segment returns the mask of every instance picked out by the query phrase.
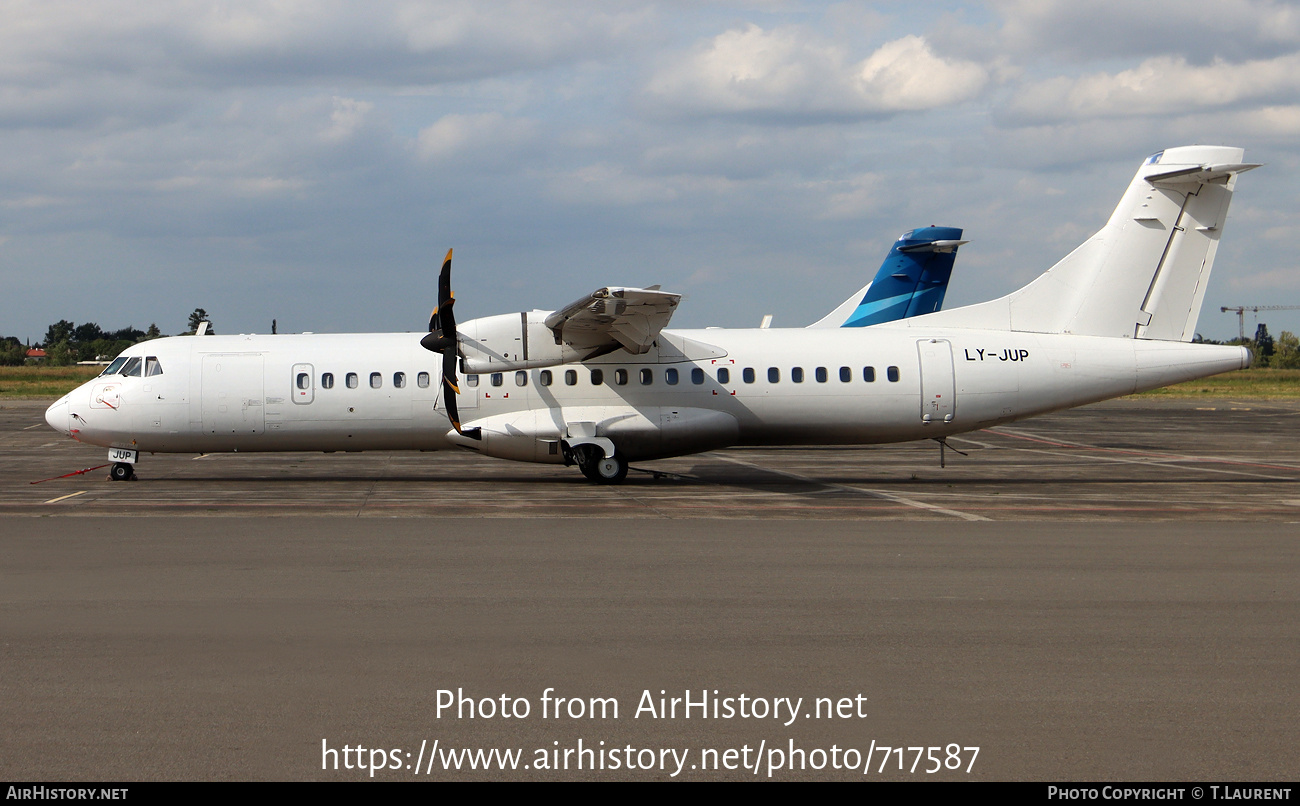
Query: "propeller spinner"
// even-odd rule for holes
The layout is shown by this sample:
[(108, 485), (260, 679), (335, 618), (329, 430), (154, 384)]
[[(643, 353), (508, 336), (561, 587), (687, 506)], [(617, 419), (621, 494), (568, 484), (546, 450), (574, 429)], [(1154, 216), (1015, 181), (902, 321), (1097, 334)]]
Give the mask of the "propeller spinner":
[(456, 369), (458, 358), (458, 342), (454, 314), (454, 295), (451, 290), (451, 265), (453, 250), (449, 249), (441, 270), (438, 283), (438, 303), (431, 315), (428, 334), (420, 340), (421, 346), (432, 352), (441, 353), (443, 357), (442, 388), (445, 411), (456, 432), (470, 438), (481, 439), (481, 430), (477, 428), (463, 429), (461, 425), (456, 402), (459, 391)]

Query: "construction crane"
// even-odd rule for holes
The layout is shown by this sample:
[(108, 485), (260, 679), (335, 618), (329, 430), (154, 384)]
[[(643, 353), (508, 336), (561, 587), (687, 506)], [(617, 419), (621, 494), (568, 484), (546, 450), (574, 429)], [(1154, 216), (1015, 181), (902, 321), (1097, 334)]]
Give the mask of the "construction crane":
[(1244, 341), (1244, 313), (1248, 311), (1254, 313), (1261, 311), (1282, 310), (1300, 310), (1300, 306), (1294, 305), (1262, 305), (1260, 306), (1243, 306), (1221, 307), (1221, 312), (1233, 312), (1237, 314), (1239, 319), (1239, 339)]

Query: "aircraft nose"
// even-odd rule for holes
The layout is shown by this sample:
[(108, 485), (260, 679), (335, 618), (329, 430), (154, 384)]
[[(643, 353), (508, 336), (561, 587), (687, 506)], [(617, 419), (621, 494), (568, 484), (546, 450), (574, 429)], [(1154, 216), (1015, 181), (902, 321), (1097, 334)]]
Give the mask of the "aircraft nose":
[(69, 405), (66, 398), (60, 400), (48, 408), (45, 414), (46, 421), (51, 427), (60, 432), (65, 434), (69, 433)]

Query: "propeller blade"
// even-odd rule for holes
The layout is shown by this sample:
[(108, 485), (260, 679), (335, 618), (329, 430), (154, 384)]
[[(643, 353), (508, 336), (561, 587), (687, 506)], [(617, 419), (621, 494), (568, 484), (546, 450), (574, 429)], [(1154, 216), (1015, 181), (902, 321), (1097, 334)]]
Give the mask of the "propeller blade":
[(458, 407), (456, 401), (456, 390), (444, 377), (443, 386), (444, 405), (446, 414), (457, 433), (464, 434), (459, 420)]
[(447, 416), (457, 433), (475, 439), (481, 439), (481, 428), (463, 429), (460, 422), (456, 397), (459, 392), (458, 378), (456, 374), (458, 358), (458, 342), (454, 312), (454, 295), (451, 289), (451, 265), (453, 250), (449, 249), (440, 272), (438, 284), (438, 303), (430, 316), (429, 333), (419, 341), (422, 347), (432, 352), (441, 353), (443, 357), (442, 378), (442, 387), (444, 407)]
[(437, 305), (431, 315), (429, 328), (430, 332), (437, 330), (445, 331), (450, 330), (454, 332), (454, 320), (450, 323), (450, 327), (446, 327), (440, 314), (445, 306), (449, 306), (455, 300), (451, 288), (451, 263), (454, 249), (449, 249), (439, 274)]

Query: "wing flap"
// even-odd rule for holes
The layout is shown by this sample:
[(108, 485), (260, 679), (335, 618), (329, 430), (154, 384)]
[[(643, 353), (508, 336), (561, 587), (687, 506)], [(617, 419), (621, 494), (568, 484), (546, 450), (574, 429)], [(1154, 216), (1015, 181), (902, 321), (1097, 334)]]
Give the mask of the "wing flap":
[(645, 354), (670, 320), (682, 295), (649, 288), (604, 287), (546, 316), (545, 324), (555, 335), (556, 341), (579, 349), (614, 348), (621, 347), (633, 354)]

